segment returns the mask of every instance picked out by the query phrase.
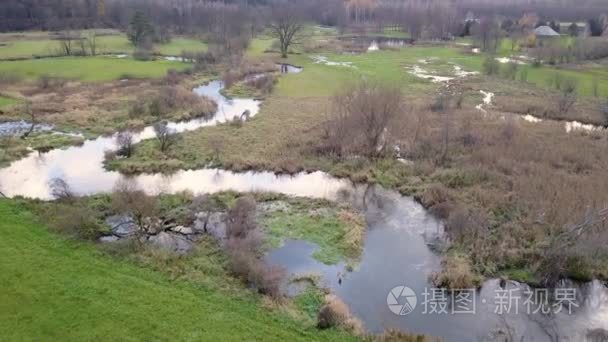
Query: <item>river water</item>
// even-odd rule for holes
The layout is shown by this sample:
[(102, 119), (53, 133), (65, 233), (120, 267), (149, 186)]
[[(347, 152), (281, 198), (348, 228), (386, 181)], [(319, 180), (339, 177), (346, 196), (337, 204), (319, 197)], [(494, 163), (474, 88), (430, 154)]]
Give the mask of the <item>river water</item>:
[[(304, 241), (288, 241), (280, 248), (269, 253), (266, 259), (283, 266), (292, 274), (319, 274), (323, 284), (344, 300), (369, 331), (379, 332), (387, 328), (394, 328), (442, 337), (449, 341), (491, 340), (495, 337), (511, 336), (516, 340), (535, 341), (582, 341), (594, 329), (608, 329), (608, 291), (605, 285), (597, 281), (580, 285), (567, 285), (577, 289), (578, 308), (571, 315), (564, 312), (550, 315), (527, 314), (523, 302), (526, 285), (508, 282), (506, 288), (520, 293), (519, 312), (515, 313), (513, 308), (501, 315), (495, 313), (498, 293), (502, 290), (497, 279), (486, 281), (480, 290), (473, 293), (475, 313), (450, 314), (428, 312), (430, 303), (425, 301), (424, 292), (431, 288), (427, 277), (440, 266), (440, 258), (429, 246), (442, 239), (444, 226), (411, 198), (372, 185), (355, 185), (346, 180), (334, 178), (322, 172), (317, 172), (292, 176), (278, 175), (268, 172), (253, 172), (237, 173), (218, 169), (181, 170), (171, 175), (145, 174), (132, 177), (148, 193), (174, 193), (185, 189), (197, 193), (211, 193), (229, 190), (244, 192), (253, 191), (269, 191), (290, 195), (349, 202), (363, 212), (367, 223), (367, 233), (361, 261), (352, 272), (347, 272), (343, 264), (328, 266), (315, 261), (311, 256), (316, 247)], [(44, 153), (34, 153), (0, 170), (0, 188), (8, 197), (21, 196), (51, 200), (49, 181), (57, 177), (63, 178), (76, 193), (83, 195), (110, 192), (122, 175), (103, 169), (104, 151), (116, 149), (114, 135), (87, 141), (81, 146), (54, 150)], [(210, 97), (218, 103), (218, 111), (214, 117), (169, 124), (177, 132), (185, 132), (229, 121), (247, 111), (253, 116), (259, 112), (260, 102), (252, 99), (228, 99), (221, 95), (222, 83), (215, 81), (192, 90), (198, 94)], [(398, 286), (407, 286), (417, 294), (417, 306), (407, 315), (395, 315), (387, 306), (390, 290)], [(135, 133), (135, 141), (154, 138), (152, 126)], [(398, 297), (399, 304), (410, 297)]]

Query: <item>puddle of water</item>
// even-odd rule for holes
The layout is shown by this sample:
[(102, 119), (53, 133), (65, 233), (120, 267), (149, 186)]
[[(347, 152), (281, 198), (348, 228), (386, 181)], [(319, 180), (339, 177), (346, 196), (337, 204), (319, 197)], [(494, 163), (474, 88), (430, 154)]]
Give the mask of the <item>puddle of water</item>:
[(443, 83), (448, 82), (454, 79), (454, 77), (443, 76), (435, 75), (424, 69), (419, 66), (415, 65), (416, 66), (410, 67), (408, 72), (413, 75), (417, 77), (427, 79), (434, 83)]
[(302, 72), (303, 68), (299, 67), (293, 65), (280, 63), (281, 64), (277, 64), (277, 66), (282, 74), (296, 74)]
[(168, 61), (181, 62), (190, 62), (190, 61), (182, 57), (178, 56), (164, 56), (163, 59)]
[(506, 57), (500, 57), (495, 59), (501, 64), (514, 63), (521, 65), (527, 65), (527, 63), (523, 61)]
[(367, 50), (369, 52), (376, 51), (380, 50), (378, 43), (374, 40), (370, 45)]
[(321, 64), (329, 66), (335, 66), (353, 68), (357, 68), (351, 63), (353, 62), (340, 62), (330, 61), (327, 57), (319, 55), (309, 57), (314, 61), (315, 64)]
[(565, 129), (567, 133), (568, 133), (579, 130), (586, 131), (601, 131), (605, 130), (605, 128), (601, 126), (597, 126), (592, 124), (584, 124), (580, 122), (576, 121), (565, 122)]
[(467, 77), (480, 74), (478, 73), (480, 72), (472, 71), (465, 71), (461, 66), (455, 65), (454, 64), (455, 75), (458, 77)]
[(540, 119), (529, 114), (522, 117), (525, 121), (533, 123), (537, 123), (542, 122), (542, 119)]
[(484, 114), (488, 112), (487, 111), (484, 107), (485, 106), (491, 105), (493, 97), (495, 96), (495, 94), (491, 92), (486, 92), (482, 90), (480, 90), (480, 92), (483, 96), (484, 94), (483, 103), (480, 104), (476, 106), (476, 110), (477, 109), (483, 112)]
[[(0, 123), (0, 137), (13, 136), (20, 136), (25, 133), (29, 132), (32, 126), (31, 122), (28, 122), (24, 120), (19, 121), (15, 121), (5, 122)], [(54, 126), (47, 124), (39, 123), (34, 126), (33, 132), (53, 131)]]
[[(462, 78), (467, 77), (478, 74), (478, 72), (469, 72), (464, 70), (461, 66), (457, 65), (453, 65), (454, 72), (452, 76), (443, 76), (437, 75), (417, 65), (415, 65), (407, 69), (409, 73), (417, 77), (427, 79), (434, 83), (446, 83), (451, 81), (457, 78)], [(420, 64), (428, 65), (432, 59), (432, 58), (418, 60)]]
[[(575, 131), (585, 131), (589, 132), (596, 131), (606, 131), (606, 129), (602, 126), (590, 124), (586, 124), (576, 121), (568, 121), (563, 124), (565, 129), (568, 134)], [(519, 117), (528, 122), (533, 123), (539, 123), (543, 122), (543, 119), (528, 114), (526, 115), (519, 115)], [(559, 122), (560, 121), (554, 120), (546, 120), (551, 121)]]

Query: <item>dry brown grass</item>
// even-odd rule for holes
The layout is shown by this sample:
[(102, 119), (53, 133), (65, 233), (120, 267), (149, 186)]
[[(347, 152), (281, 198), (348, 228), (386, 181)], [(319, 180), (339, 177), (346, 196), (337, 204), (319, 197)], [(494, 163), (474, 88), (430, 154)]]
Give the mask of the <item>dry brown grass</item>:
[(343, 329), (357, 335), (362, 335), (364, 332), (363, 326), (360, 320), (352, 316), (348, 307), (343, 301), (336, 296), (331, 294), (325, 295), (325, 303), (321, 308), (318, 315), (318, 322), (317, 326), (322, 329), (325, 329), (333, 327)]
[(381, 334), (375, 336), (371, 339), (375, 342), (438, 342), (442, 340), (425, 335), (412, 334), (398, 330), (389, 329), (385, 331)]
[[(223, 167), (241, 171), (259, 169), (290, 173), (303, 170), (323, 170), (340, 177), (348, 177), (358, 181), (377, 182), (415, 196), (426, 206), (442, 217), (450, 221), (455, 242), (470, 260), (473, 271), (489, 275), (501, 275), (504, 269), (523, 268), (534, 271), (543, 257), (548, 241), (567, 226), (581, 221), (590, 210), (608, 207), (608, 178), (604, 176), (608, 165), (608, 139), (605, 133), (566, 133), (562, 124), (547, 122), (531, 124), (505, 113), (504, 119), (493, 110), (486, 117), (472, 107), (479, 102), (466, 100), (462, 109), (451, 111), (446, 161), (439, 163), (445, 127), (441, 114), (428, 111), (430, 99), (423, 99), (400, 118), (398, 128), (390, 131), (405, 157), (413, 161), (413, 165), (402, 165), (389, 156), (373, 161), (360, 158), (339, 160), (317, 154), (316, 148), (323, 137), (323, 126), (331, 100), (317, 97), (292, 98), (271, 96), (263, 105), (261, 113), (240, 127), (222, 125), (206, 129), (204, 134), (186, 133), (176, 148), (165, 157), (155, 158), (155, 152), (144, 143), (132, 159), (120, 162), (121, 169), (160, 170), (172, 167), (202, 167), (211, 161)], [(604, 264), (588, 274), (600, 276), (606, 273)], [(596, 255), (596, 260), (607, 260), (605, 251)], [(473, 221), (475, 229), (460, 229)], [(219, 141), (222, 145), (221, 152), (215, 147)]]
[(478, 287), (480, 279), (475, 275), (467, 258), (465, 257), (454, 255), (445, 257), (442, 261), (442, 267), (441, 271), (434, 273), (430, 279), (434, 286), (441, 288), (456, 289), (468, 289)]

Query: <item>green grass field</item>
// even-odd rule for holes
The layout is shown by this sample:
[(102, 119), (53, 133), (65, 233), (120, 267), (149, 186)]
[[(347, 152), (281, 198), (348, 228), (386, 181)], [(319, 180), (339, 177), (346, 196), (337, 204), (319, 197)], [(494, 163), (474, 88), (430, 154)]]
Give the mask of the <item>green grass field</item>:
[(47, 75), (65, 78), (92, 82), (97, 81), (105, 81), (123, 78), (155, 78), (164, 76), (169, 69), (176, 69), (181, 70), (187, 68), (189, 64), (185, 63), (160, 60), (154, 61), (138, 61), (131, 59), (120, 59), (108, 57), (62, 57), (56, 58), (0, 62), (0, 73), (14, 73), (29, 79), (36, 79), (43, 75)]
[(16, 104), (18, 101), (12, 98), (0, 95), (0, 108), (10, 106)]
[(280, 78), (276, 91), (278, 95), (299, 97), (312, 96), (331, 96), (347, 82), (351, 82), (363, 79), (374, 80), (379, 80), (401, 86), (408, 92), (425, 92), (437, 86), (426, 80), (422, 79), (407, 72), (407, 68), (419, 64), (420, 59), (434, 57), (438, 59), (444, 67), (449, 67), (448, 63), (455, 63), (470, 71), (480, 70), (483, 58), (479, 56), (466, 56), (461, 54), (458, 49), (442, 47), (415, 47), (401, 49), (397, 51), (379, 51), (357, 55), (321, 54), (333, 62), (351, 62), (353, 67), (334, 66), (315, 63), (308, 55), (291, 55), (287, 62), (303, 67), (305, 71), (299, 74), (285, 75)]
[[(59, 45), (57, 41), (49, 38), (43, 39), (20, 39), (14, 37), (4, 36), (0, 35), (0, 59), (11, 59), (49, 56), (59, 54)], [(207, 45), (199, 40), (181, 37), (176, 37), (166, 44), (158, 44), (153, 47), (155, 51), (163, 55), (179, 55), (184, 51), (206, 51)], [(124, 34), (103, 35), (97, 38), (97, 44), (98, 54), (121, 53), (125, 53), (129, 54), (133, 52), (134, 48)]]
[(261, 308), (258, 300), (240, 294), (238, 300), (219, 292), (185, 281), (171, 281), (163, 274), (108, 257), (88, 245), (62, 239), (43, 228), (25, 206), (14, 201), (0, 200), (0, 232), (3, 237), (0, 241), (0, 251), (3, 256), (0, 262), (0, 335), (6, 341), (60, 340), (64, 341), (119, 340), (123, 341), (148, 340), (211, 340), (230, 341), (257, 340), (296, 341), (323, 340), (334, 341), (355, 339), (350, 336), (334, 331), (318, 331), (313, 328), (303, 328), (299, 322)]

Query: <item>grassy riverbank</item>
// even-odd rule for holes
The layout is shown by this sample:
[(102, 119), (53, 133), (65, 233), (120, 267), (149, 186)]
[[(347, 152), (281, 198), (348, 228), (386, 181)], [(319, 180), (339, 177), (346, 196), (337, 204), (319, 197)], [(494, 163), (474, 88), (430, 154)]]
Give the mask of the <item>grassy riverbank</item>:
[[(14, 201), (0, 200), (0, 232), (4, 238), (0, 240), (0, 250), (4, 256), (0, 262), (0, 272), (4, 275), (0, 286), (0, 335), (9, 340), (35, 340), (58, 339), (66, 341), (105, 339), (118, 340), (166, 340), (210, 339), (217, 340), (354, 340), (351, 336), (332, 330), (320, 331), (310, 327), (304, 327), (293, 319), (261, 307), (260, 301), (243, 290), (233, 296), (226, 292), (205, 286), (179, 276), (173, 280), (166, 274), (167, 270), (159, 264), (157, 272), (150, 267), (139, 267), (130, 262), (105, 255), (89, 244), (66, 240), (48, 232), (26, 206)], [(217, 256), (202, 244), (201, 262), (217, 272)], [(221, 276), (215, 278), (220, 282)]]

